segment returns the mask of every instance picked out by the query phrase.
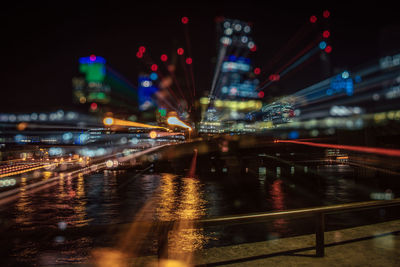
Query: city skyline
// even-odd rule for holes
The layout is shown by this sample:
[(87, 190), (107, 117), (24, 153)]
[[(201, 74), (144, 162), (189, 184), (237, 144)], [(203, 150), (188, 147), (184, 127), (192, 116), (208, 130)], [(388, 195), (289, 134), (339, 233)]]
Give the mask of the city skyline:
[[(215, 19), (220, 16), (248, 21), (254, 24), (254, 37), (258, 50), (251, 58), (255, 66), (263, 68), (273, 57), (313, 14), (321, 18), (323, 10), (330, 10), (331, 15), (329, 24), (332, 32), (331, 42), (333, 47), (331, 65), (338, 71), (364, 64), (370, 59), (384, 55), (399, 43), (399, 33), (394, 27), (398, 22), (394, 16), (394, 10), (384, 6), (363, 9), (354, 5), (345, 7), (311, 6), (311, 8), (274, 6), (262, 9), (258, 2), (250, 2), (248, 6), (242, 7), (236, 2), (224, 1), (216, 5), (195, 3), (190, 5), (181, 4), (153, 6), (149, 4), (123, 5), (116, 4), (110, 7), (104, 3), (64, 3), (64, 7), (50, 4), (11, 4), (3, 11), (2, 18), (5, 29), (6, 42), (2, 42), (3, 64), (7, 69), (3, 73), (3, 97), (1, 103), (1, 111), (17, 111), (27, 109), (50, 109), (61, 105), (72, 106), (72, 89), (71, 80), (78, 72), (78, 58), (94, 54), (107, 58), (107, 63), (136, 86), (139, 73), (146, 70), (146, 66), (135, 55), (138, 47), (142, 45), (146, 46), (153, 60), (160, 63), (159, 56), (164, 53), (172, 56), (177, 47), (186, 47), (185, 33), (180, 20), (184, 15), (189, 18), (188, 31), (193, 57), (194, 78), (199, 97), (210, 89), (217, 55)], [(302, 73), (292, 79), (301, 80)], [(306, 73), (304, 80), (309, 81), (309, 74)], [(281, 86), (290, 88), (282, 81)], [(386, 42), (387, 38), (391, 40), (391, 44)], [(371, 19), (373, 13), (375, 19)]]

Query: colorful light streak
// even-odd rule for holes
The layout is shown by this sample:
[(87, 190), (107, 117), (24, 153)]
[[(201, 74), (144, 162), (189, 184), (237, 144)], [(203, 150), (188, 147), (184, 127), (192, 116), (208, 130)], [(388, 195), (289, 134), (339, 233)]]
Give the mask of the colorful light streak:
[(320, 143), (308, 142), (293, 140), (275, 140), (276, 143), (290, 143), (304, 145), (316, 147), (329, 148), (347, 150), (366, 153), (378, 154), (387, 156), (391, 156), (400, 157), (400, 150), (398, 149), (389, 149), (385, 148), (369, 147), (360, 146), (342, 145), (332, 144)]
[(158, 126), (146, 124), (135, 122), (118, 119), (110, 117), (106, 117), (103, 121), (104, 125), (109, 126), (126, 126), (130, 127), (147, 128), (155, 128), (168, 130), (169, 129), (159, 126)]

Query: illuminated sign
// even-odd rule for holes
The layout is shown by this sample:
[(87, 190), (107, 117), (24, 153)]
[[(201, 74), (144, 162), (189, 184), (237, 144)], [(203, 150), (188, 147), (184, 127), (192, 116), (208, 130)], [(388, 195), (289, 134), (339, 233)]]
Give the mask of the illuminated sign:
[(250, 70), (250, 65), (246, 63), (242, 62), (234, 62), (226, 61), (228, 62), (224, 62), (222, 66), (222, 71), (225, 72), (232, 72), (241, 71), (246, 72)]
[[(226, 108), (236, 110), (258, 110), (262, 108), (262, 102), (259, 100), (238, 101), (227, 100), (216, 99), (214, 103), (215, 108)], [(200, 103), (204, 105), (206, 105), (209, 103), (209, 99), (205, 97), (201, 98), (200, 99)]]
[(256, 84), (248, 82), (244, 82), (244, 83), (237, 84), (233, 84), (229, 86), (225, 86), (220, 89), (223, 94), (227, 94), (231, 96), (245, 97), (250, 98), (259, 98), (258, 92), (254, 89), (256, 89)]
[(347, 71), (345, 71), (340, 74), (339, 74), (332, 78), (330, 88), (326, 90), (326, 94), (328, 95), (332, 95), (340, 93), (345, 93), (349, 96), (353, 95), (354, 87), (352, 78), (350, 77), (350, 73)]
[(138, 89), (139, 109), (142, 110), (147, 110), (153, 107), (155, 107), (155, 103), (153, 99), (152, 98), (153, 94), (157, 92), (158, 88), (154, 85), (154, 81), (152, 81), (150, 77), (146, 76), (139, 76), (138, 85), (139, 83)]
[(106, 60), (103, 58), (98, 56), (92, 55), (88, 57), (86, 57), (80, 58), (79, 61), (80, 65), (79, 66), (79, 70), (80, 72), (85, 74), (85, 78), (87, 83), (99, 82), (103, 82), (106, 74), (106, 70), (105, 66)]
[(400, 65), (400, 54), (399, 54), (392, 56), (388, 56), (380, 59), (380, 67), (381, 69), (385, 69), (398, 66)]

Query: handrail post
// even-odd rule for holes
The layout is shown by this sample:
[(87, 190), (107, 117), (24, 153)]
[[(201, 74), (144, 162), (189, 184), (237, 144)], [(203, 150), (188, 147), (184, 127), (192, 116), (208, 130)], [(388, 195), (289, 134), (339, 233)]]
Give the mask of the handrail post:
[(319, 257), (323, 257), (324, 255), (324, 240), (325, 222), (324, 213), (320, 212), (322, 213), (317, 213), (316, 218), (316, 256)]

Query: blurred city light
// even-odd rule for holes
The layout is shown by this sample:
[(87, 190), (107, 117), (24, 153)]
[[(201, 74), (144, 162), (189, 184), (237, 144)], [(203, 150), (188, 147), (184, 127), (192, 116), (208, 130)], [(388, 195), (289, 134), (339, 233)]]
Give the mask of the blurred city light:
[(167, 122), (169, 125), (178, 126), (188, 129), (190, 131), (192, 131), (192, 128), (188, 125), (176, 117), (174, 116), (170, 116), (172, 117), (168, 117)]

